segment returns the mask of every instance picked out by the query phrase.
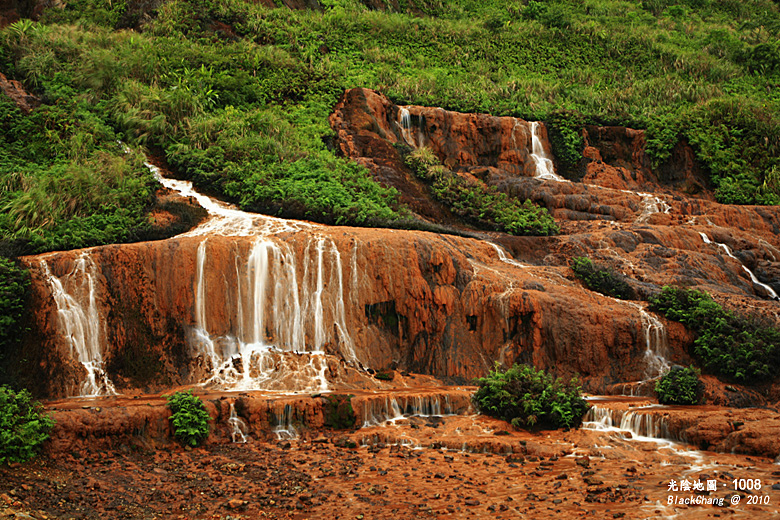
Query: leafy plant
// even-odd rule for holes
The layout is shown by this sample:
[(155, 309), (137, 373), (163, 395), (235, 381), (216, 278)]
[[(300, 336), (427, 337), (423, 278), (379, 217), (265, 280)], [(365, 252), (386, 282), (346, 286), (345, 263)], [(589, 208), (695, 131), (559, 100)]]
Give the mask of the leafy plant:
[(516, 427), (536, 426), (544, 428), (577, 427), (580, 423), (583, 417), (589, 406), (581, 396), (581, 390), (576, 379), (565, 382), (559, 378), (555, 379), (541, 370), (536, 370), (533, 366), (516, 364), (503, 373), (497, 362), (494, 370), (484, 377), (477, 380), (479, 388), (472, 398), (481, 413), (511, 422)]
[(527, 200), (523, 203), (492, 187), (478, 181), (464, 179), (442, 165), (434, 153), (426, 147), (421, 147), (408, 154), (404, 161), (417, 176), (431, 183), (431, 190), (436, 199), (448, 206), (452, 212), (479, 227), (503, 231), (516, 235), (552, 235), (558, 233), (558, 227), (545, 208), (540, 207)]
[(704, 292), (670, 286), (666, 286), (659, 294), (650, 298), (651, 309), (664, 314), (668, 318), (681, 322), (696, 332), (697, 336), (694, 342), (694, 354), (708, 371), (738, 382), (750, 384), (775, 379), (780, 369), (780, 329), (773, 325), (755, 317), (739, 315), (725, 309)]
[(38, 401), (33, 401), (30, 393), (26, 389), (16, 392), (5, 386), (0, 386), (0, 464), (12, 462), (24, 462), (35, 456), (43, 443), (48, 439), (54, 422), (49, 415), (44, 414), (42, 405)]
[(29, 274), (27, 270), (19, 266), (9, 259), (0, 257), (0, 351), (19, 336), (19, 324), (23, 314), (25, 297), (30, 284)]
[(208, 422), (210, 418), (200, 398), (191, 394), (191, 390), (186, 392), (177, 392), (172, 395), (167, 397), (168, 406), (172, 412), (171, 420), (174, 431), (174, 435), (179, 441), (188, 446), (196, 446), (208, 437), (209, 431)]
[(704, 384), (699, 380), (700, 371), (692, 366), (686, 368), (678, 366), (674, 366), (667, 372), (656, 382), (655, 388), (660, 404), (685, 405), (692, 405), (701, 403)]
[(622, 276), (615, 273), (609, 268), (599, 266), (593, 263), (589, 258), (583, 257), (575, 257), (573, 260), (572, 268), (576, 276), (581, 279), (588, 288), (606, 295), (615, 297), (621, 299), (631, 299), (635, 298), (635, 292)]

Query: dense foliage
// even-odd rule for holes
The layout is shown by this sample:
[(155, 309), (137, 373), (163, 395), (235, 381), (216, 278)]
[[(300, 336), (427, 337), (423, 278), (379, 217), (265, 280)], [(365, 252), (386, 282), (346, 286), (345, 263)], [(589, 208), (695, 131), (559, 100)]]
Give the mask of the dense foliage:
[(10, 358), (9, 353), (17, 346), (21, 336), (23, 311), (26, 297), (30, 283), (29, 272), (9, 259), (0, 256), (0, 382), (11, 383), (11, 372), (8, 368)]
[(516, 427), (538, 426), (544, 428), (577, 427), (580, 423), (589, 406), (581, 396), (581, 390), (576, 379), (565, 382), (560, 379), (556, 379), (541, 370), (537, 370), (532, 366), (516, 364), (503, 373), (498, 365), (485, 377), (478, 379), (479, 388), (472, 398), (481, 413), (511, 422)]
[(50, 432), (54, 425), (54, 421), (44, 413), (41, 404), (33, 400), (31, 395), (26, 389), (16, 392), (5, 386), (0, 386), (0, 464), (5, 464), (11, 462), (25, 462), (36, 455), (44, 441), (48, 440)]
[(655, 388), (660, 404), (685, 405), (690, 405), (699, 404), (701, 400), (703, 391), (703, 383), (699, 380), (700, 371), (693, 367), (686, 368), (678, 366), (674, 366), (667, 372), (656, 382)]
[(423, 147), (410, 152), (405, 159), (408, 165), (419, 177), (431, 184), (431, 189), (436, 199), (442, 202), (455, 214), (481, 228), (506, 232), (515, 235), (550, 235), (558, 233), (558, 227), (545, 208), (541, 208), (527, 200), (523, 202), (512, 198), (490, 186), (480, 182), (463, 178), (444, 167), (430, 149)]
[(585, 257), (574, 257), (572, 267), (575, 275), (590, 289), (609, 296), (622, 299), (634, 299), (635, 293), (631, 287), (621, 275), (614, 273), (611, 269), (594, 264), (591, 260)]
[(725, 309), (704, 292), (676, 287), (667, 286), (657, 295), (650, 298), (651, 309), (664, 314), (668, 318), (681, 322), (698, 333), (694, 343), (694, 353), (706, 370), (737, 382), (751, 384), (776, 378), (780, 367), (780, 330), (773, 324), (766, 323), (757, 317), (743, 316)]
[(209, 431), (208, 422), (210, 418), (200, 398), (191, 394), (191, 390), (186, 392), (177, 392), (172, 395), (167, 397), (168, 406), (172, 412), (171, 420), (174, 431), (174, 435), (179, 441), (188, 446), (196, 446), (208, 437)]
[[(154, 182), (136, 153), (126, 154), (116, 141), (151, 147), (202, 189), (228, 198), (249, 209), (328, 222), (375, 225), (406, 221), (393, 191), (374, 184), (364, 169), (337, 157), (328, 146), (333, 135), (326, 119), (338, 96), (347, 88), (362, 86), (380, 89), (396, 101), (547, 121), (556, 155), (564, 169), (576, 163), (583, 144), (578, 130), (584, 123), (623, 124), (648, 129), (648, 149), (658, 164), (667, 159), (679, 138), (688, 140), (709, 172), (720, 201), (739, 203), (777, 203), (780, 190), (780, 13), (774, 1), (657, 0), (629, 3), (619, 0), (557, 0), (516, 4), (497, 1), (401, 2), (401, 13), (371, 10), (358, 0), (328, 0), (322, 11), (269, 9), (252, 2), (213, 0), (171, 0), (152, 13), (124, 0), (75, 0), (62, 9), (47, 9), (39, 24), (23, 19), (0, 32), (0, 69), (39, 95), (44, 104), (25, 117), (4, 98), (0, 103), (0, 238), (34, 242), (24, 252), (133, 240), (143, 235)], [(449, 187), (441, 190), (465, 205), (474, 190)]]

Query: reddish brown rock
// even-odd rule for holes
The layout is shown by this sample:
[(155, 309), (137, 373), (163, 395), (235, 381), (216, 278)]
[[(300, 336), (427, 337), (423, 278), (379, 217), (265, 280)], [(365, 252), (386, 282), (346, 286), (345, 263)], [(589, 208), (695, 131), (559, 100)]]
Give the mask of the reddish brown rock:
[(16, 104), (24, 114), (27, 114), (36, 107), (40, 105), (40, 99), (26, 91), (21, 83), (15, 80), (10, 80), (6, 78), (7, 77), (0, 72), (0, 90)]

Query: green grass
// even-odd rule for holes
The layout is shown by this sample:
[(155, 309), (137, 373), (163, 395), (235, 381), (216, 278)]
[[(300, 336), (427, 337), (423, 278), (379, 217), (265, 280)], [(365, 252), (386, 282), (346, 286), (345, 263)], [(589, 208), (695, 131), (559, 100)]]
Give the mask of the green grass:
[(558, 227), (545, 208), (541, 208), (527, 200), (523, 202), (512, 198), (490, 186), (474, 180), (466, 180), (444, 167), (430, 149), (424, 147), (412, 151), (405, 157), (405, 161), (415, 174), (429, 184), (433, 196), (445, 205), (455, 214), (476, 226), (485, 229), (500, 231), (515, 235), (552, 235), (558, 233)]
[(49, 9), (38, 24), (25, 19), (0, 31), (0, 69), (38, 94), (45, 103), (29, 117), (22, 116), (4, 101), (0, 102), (3, 127), (0, 144), (0, 238), (28, 240), (33, 251), (135, 240), (144, 233), (154, 185), (136, 153), (124, 154), (115, 141), (120, 138), (136, 150), (144, 145), (162, 153), (179, 175), (193, 179), (198, 187), (253, 210), (332, 223), (397, 226), (410, 221), (393, 190), (375, 184), (366, 170), (336, 156), (329, 145), (333, 135), (326, 119), (341, 92), (350, 87), (376, 87), (395, 101), (548, 121), (554, 149), (564, 168), (575, 165), (582, 144), (577, 132), (582, 123), (619, 124), (648, 129), (649, 153), (660, 165), (680, 138), (691, 143), (723, 202), (776, 204), (780, 199), (780, 98), (780, 16), (777, 4), (767, 0), (748, 2), (700, 0), (627, 2), (622, 0), (560, 0), (545, 2), (402, 1), (401, 12), (372, 11), (355, 0), (326, 1), (324, 11), (270, 9), (248, 2), (217, 0), (172, 0), (132, 31), (141, 14), (124, 1), (76, 0), (62, 10)]

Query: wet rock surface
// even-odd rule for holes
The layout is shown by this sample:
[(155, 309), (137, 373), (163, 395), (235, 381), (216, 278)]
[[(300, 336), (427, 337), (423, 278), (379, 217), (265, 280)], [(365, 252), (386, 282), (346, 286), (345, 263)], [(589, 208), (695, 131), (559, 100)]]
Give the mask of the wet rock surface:
[[(506, 423), (480, 416), (454, 416), (446, 417), (408, 417), (389, 424), (349, 431), (306, 431), (302, 437), (290, 440), (254, 439), (244, 444), (233, 444), (225, 437), (213, 433), (205, 447), (187, 450), (170, 443), (153, 450), (129, 443), (106, 450), (85, 445), (52, 453), (31, 464), (0, 468), (0, 518), (35, 518), (387, 518), (520, 518), (661, 518), (677, 514), (689, 518), (712, 518), (715, 514), (732, 518), (769, 518), (778, 513), (779, 492), (771, 487), (780, 482), (780, 467), (765, 458), (686, 451), (681, 447), (631, 440), (624, 434), (586, 430), (543, 432), (516, 431)], [(742, 503), (733, 505), (734, 479), (761, 479), (762, 489), (739, 493)], [(716, 491), (680, 491), (680, 487), (710, 480), (717, 482)], [(724, 506), (679, 503), (692, 497), (702, 502), (724, 499)], [(760, 504), (748, 504), (748, 497), (765, 497)], [(673, 480), (678, 491), (669, 491)]]

